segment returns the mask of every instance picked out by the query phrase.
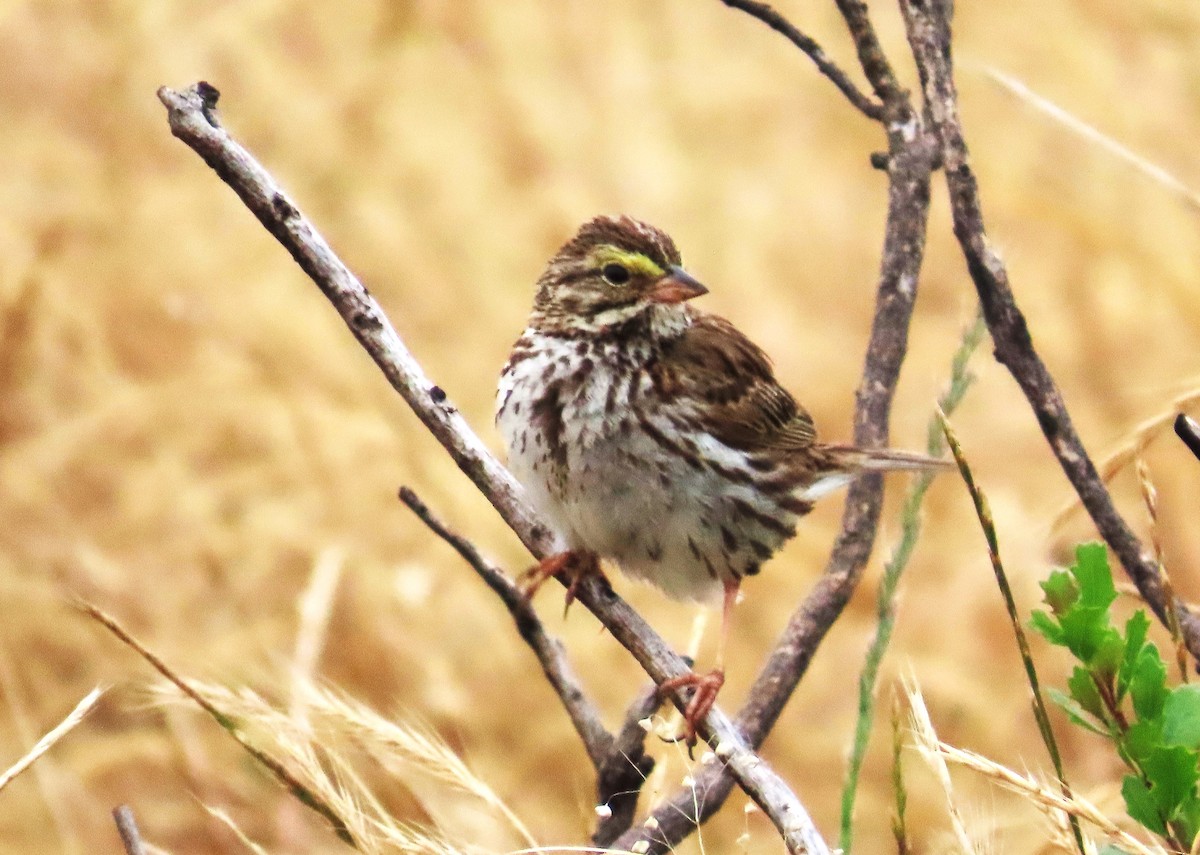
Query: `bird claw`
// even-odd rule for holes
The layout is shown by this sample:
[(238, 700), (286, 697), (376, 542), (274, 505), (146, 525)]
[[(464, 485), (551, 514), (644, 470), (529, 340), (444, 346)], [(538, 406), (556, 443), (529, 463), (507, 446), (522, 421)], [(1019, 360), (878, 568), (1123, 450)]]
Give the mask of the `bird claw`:
[(575, 600), (580, 583), (588, 575), (595, 574), (604, 579), (598, 559), (594, 553), (579, 551), (564, 551), (547, 557), (522, 575), (520, 586), (524, 597), (529, 600), (545, 582), (561, 573), (566, 573), (569, 578), (565, 597), (564, 618), (570, 606)]
[(546, 581), (565, 569), (572, 560), (574, 553), (565, 551), (547, 557), (521, 575), (519, 585), (522, 595), (529, 601), (534, 595)]
[(684, 741), (687, 745), (690, 758), (697, 741), (697, 727), (713, 707), (718, 694), (725, 681), (724, 669), (718, 668), (705, 675), (692, 672), (669, 679), (660, 684), (658, 688), (660, 697), (664, 697), (675, 690), (692, 687), (693, 691), (683, 711), (684, 728), (682, 733), (667, 741), (675, 742)]

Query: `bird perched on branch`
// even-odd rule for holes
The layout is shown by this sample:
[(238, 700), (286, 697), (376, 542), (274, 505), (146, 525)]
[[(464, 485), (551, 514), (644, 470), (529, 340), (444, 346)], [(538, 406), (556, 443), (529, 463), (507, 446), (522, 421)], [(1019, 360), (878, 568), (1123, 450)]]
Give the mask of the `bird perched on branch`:
[(724, 650), (732, 608), (742, 579), (755, 573), (795, 532), (796, 521), (821, 497), (865, 471), (937, 469), (942, 461), (904, 452), (819, 442), (811, 417), (777, 381), (766, 354), (724, 318), (698, 311), (689, 302), (708, 290), (684, 270), (674, 241), (661, 230), (631, 218), (602, 216), (589, 221), (553, 257), (538, 281), (532, 313), (499, 378), (496, 422), (507, 446), (509, 466), (536, 510), (556, 534), (559, 551), (531, 571), (530, 590), (562, 570), (574, 577), (599, 570), (598, 557), (613, 559), (625, 573), (654, 584), (674, 598), (704, 600), (725, 597), (717, 667), (705, 676), (694, 673), (663, 684), (662, 690), (695, 687), (685, 711), (687, 741), (694, 744), (697, 722), (707, 714), (724, 679)]

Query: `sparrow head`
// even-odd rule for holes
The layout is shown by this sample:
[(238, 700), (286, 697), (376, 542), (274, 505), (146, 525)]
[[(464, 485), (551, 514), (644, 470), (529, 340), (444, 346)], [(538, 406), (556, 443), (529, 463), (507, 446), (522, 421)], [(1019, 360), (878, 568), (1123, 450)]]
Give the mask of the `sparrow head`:
[(670, 236), (655, 227), (625, 216), (600, 216), (584, 224), (575, 236), (556, 253), (539, 279), (532, 323), (545, 329), (601, 330), (648, 312), (685, 315), (684, 302), (707, 293), (707, 289), (682, 269), (679, 252)]

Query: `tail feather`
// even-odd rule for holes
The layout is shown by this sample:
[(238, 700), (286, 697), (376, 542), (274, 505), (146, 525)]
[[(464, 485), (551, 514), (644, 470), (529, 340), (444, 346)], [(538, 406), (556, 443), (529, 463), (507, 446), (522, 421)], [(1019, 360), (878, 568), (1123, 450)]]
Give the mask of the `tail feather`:
[(953, 468), (953, 462), (916, 453), (889, 449), (867, 449), (846, 445), (820, 445), (824, 454), (815, 476), (797, 495), (803, 500), (812, 502), (847, 484), (860, 474), (866, 472), (911, 471), (929, 472)]
[(889, 449), (866, 449), (844, 445), (831, 445), (826, 448), (834, 454), (839, 469), (852, 472), (885, 471), (932, 471), (948, 469), (954, 467), (952, 461), (939, 459), (916, 453)]

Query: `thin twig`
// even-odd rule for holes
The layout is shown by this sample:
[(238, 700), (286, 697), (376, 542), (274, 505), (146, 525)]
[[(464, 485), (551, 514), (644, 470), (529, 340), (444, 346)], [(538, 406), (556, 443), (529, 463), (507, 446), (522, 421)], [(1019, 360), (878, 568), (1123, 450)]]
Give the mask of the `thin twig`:
[(541, 619), (520, 587), (502, 570), (483, 557), (469, 540), (448, 528), (408, 486), (400, 488), (399, 498), (425, 525), (454, 549), (498, 596), (510, 612), (519, 634), (535, 654), (547, 679), (566, 710), (595, 768), (599, 770), (611, 754), (614, 739), (604, 726), (598, 710), (587, 696), (584, 687), (567, 659), (566, 652), (561, 642), (547, 633)]
[(129, 855), (146, 855), (146, 850), (142, 842), (132, 809), (127, 805), (121, 805), (113, 809), (112, 814), (125, 851)]
[(908, 105), (908, 96), (898, 82), (890, 63), (887, 58), (869, 17), (869, 11), (865, 0), (835, 0), (854, 41), (860, 64), (885, 108), (892, 107), (903, 108)]
[(439, 386), (434, 385), (404, 344), (375, 299), (343, 263), (269, 173), (219, 125), (215, 112), (219, 92), (203, 81), (179, 92), (162, 86), (158, 91), (159, 100), (167, 107), (171, 132), (196, 152), (239, 197), (261, 223), (278, 240), (336, 308), (350, 330), (409, 406), (531, 551), (540, 556), (550, 547), (550, 532), (538, 522), (524, 500), (520, 486), (487, 449)]
[(815, 40), (802, 32), (783, 16), (767, 4), (750, 0), (721, 0), (725, 5), (742, 11), (759, 20), (786, 38), (809, 57), (821, 73), (831, 81), (860, 112), (874, 120), (881, 120), (883, 116), (882, 104), (872, 100), (857, 87), (846, 72), (833, 62)]
[[(1155, 560), (1119, 513), (1074, 427), (1060, 390), (1034, 346), (1025, 317), (1016, 304), (1004, 262), (989, 241), (985, 229), (977, 181), (970, 162), (957, 105), (957, 92), (953, 77), (950, 30), (950, 2), (901, 1), (908, 39), (924, 85), (924, 95), (939, 143), (949, 192), (954, 229), (978, 294), (995, 346), (996, 359), (1008, 369), (1025, 395), (1052, 450), (1099, 531), (1160, 621), (1168, 624), (1167, 610), (1173, 606), (1163, 589)], [(1178, 618), (1191, 653), (1200, 657), (1200, 618), (1182, 608)]]

